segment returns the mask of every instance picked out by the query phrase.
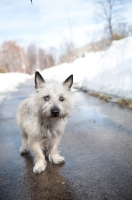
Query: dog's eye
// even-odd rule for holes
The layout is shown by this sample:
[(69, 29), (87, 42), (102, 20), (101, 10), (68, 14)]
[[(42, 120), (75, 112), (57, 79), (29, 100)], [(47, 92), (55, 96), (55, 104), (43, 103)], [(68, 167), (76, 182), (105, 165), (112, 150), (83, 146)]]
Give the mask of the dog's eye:
[(50, 97), (48, 95), (44, 97), (44, 99), (45, 101), (49, 101), (50, 99)]
[(59, 99), (59, 101), (64, 101), (64, 98), (61, 96)]

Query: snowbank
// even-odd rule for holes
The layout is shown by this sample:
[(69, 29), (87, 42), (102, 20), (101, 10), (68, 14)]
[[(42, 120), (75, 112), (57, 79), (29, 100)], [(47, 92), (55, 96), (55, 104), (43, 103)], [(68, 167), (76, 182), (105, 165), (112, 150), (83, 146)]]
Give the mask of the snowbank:
[(5, 98), (7, 93), (13, 91), (15, 91), (17, 87), (20, 83), (25, 82), (26, 79), (30, 78), (30, 76), (26, 74), (18, 73), (0, 73), (0, 104), (4, 98)]
[(64, 64), (42, 71), (43, 76), (47, 78), (60, 80), (62, 81), (71, 74), (74, 74), (74, 82), (78, 84), (77, 85), (78, 88), (82, 88), (86, 90), (90, 90), (114, 95), (124, 98), (132, 98), (132, 37), (128, 37), (119, 41), (114, 41), (107, 51), (103, 52), (92, 53), (88, 53), (87, 52), (86, 57), (77, 59), (72, 63), (70, 64)]
[(94, 73), (92, 78), (92, 80), (90, 75), (89, 74), (89, 69), (86, 74), (78, 84), (78, 87), (82, 87), (82, 88), (91, 90), (110, 94), (125, 98), (132, 98), (132, 37), (130, 37), (119, 41), (113, 42), (113, 43), (109, 49), (105, 52), (96, 67), (96, 73)]

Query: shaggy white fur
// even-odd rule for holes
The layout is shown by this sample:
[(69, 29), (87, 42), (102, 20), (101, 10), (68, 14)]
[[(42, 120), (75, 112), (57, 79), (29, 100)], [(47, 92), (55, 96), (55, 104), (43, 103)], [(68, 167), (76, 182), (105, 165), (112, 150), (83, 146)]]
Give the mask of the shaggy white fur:
[(73, 75), (70, 76), (61, 84), (54, 82), (45, 82), (43, 78), (39, 72), (35, 72), (35, 85), (36, 91), (28, 98), (21, 103), (18, 109), (17, 116), (17, 122), (20, 127), (20, 131), (22, 138), (22, 145), (20, 149), (20, 153), (23, 154), (28, 152), (28, 145), (31, 149), (35, 157), (34, 161), (35, 163), (33, 170), (34, 173), (40, 173), (45, 170), (46, 164), (45, 157), (43, 151), (44, 149), (48, 150), (49, 157), (49, 161), (53, 163), (58, 164), (64, 161), (64, 157), (60, 156), (57, 148), (60, 141), (65, 128), (66, 121), (66, 117), (68, 117), (73, 109), (73, 101), (70, 89), (72, 85), (73, 81)]

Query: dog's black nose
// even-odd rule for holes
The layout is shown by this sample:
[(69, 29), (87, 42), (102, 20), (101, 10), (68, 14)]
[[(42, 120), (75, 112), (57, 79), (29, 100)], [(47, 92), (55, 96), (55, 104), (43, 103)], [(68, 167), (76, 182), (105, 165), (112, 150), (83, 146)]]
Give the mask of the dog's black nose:
[(54, 117), (58, 117), (59, 115), (59, 109), (57, 108), (53, 108), (51, 111), (51, 115)]

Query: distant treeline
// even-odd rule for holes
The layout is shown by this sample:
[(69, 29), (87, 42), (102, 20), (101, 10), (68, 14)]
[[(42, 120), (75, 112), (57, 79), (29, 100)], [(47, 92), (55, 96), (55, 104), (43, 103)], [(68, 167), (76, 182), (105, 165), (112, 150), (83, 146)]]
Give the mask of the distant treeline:
[(0, 48), (0, 72), (23, 72), (31, 74), (38, 68), (41, 70), (48, 68), (55, 65), (55, 61), (54, 56), (42, 48), (35, 48), (37, 47), (33, 44), (29, 45), (26, 50), (15, 42), (13, 41), (7, 41), (3, 43)]

